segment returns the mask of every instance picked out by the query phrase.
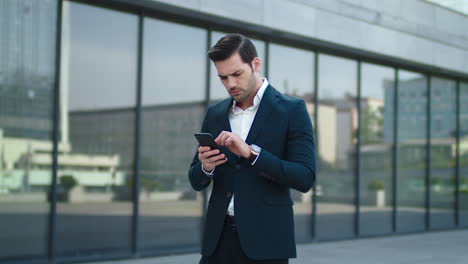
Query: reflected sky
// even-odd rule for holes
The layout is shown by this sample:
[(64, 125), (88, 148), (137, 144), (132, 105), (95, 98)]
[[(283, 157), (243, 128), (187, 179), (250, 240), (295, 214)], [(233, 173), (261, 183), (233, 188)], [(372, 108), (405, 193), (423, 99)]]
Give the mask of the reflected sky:
[(394, 69), (388, 67), (370, 64), (362, 63), (361, 68), (362, 73), (361, 76), (361, 84), (362, 96), (368, 98), (379, 99), (383, 100), (384, 98), (385, 90), (384, 92), (385, 87), (384, 85), (386, 81), (391, 82), (394, 80)]
[(144, 106), (186, 102), (203, 101), (205, 97), (205, 90), (206, 84), (205, 80), (206, 56), (206, 30), (163, 21), (154, 19), (146, 18), (144, 26), (143, 75), (143, 95), (142, 102)]
[(411, 80), (418, 79), (423, 77), (423, 75), (419, 73), (412, 72), (401, 70), (400, 70), (398, 74), (398, 79), (401, 81)]
[(290, 95), (301, 96), (313, 94), (314, 86), (314, 53), (309, 51), (284, 46), (275, 44), (270, 44), (270, 59), (269, 63), (270, 79), (271, 84), (282, 92)]
[[(62, 55), (68, 57), (69, 65), (64, 65), (65, 70), (69, 70), (69, 110), (79, 110), (104, 109), (135, 106), (136, 100), (136, 92), (137, 32), (138, 20), (136, 16), (81, 4), (65, 2), (65, 8), (69, 8), (69, 18), (64, 17), (64, 23), (70, 23), (63, 28), (70, 31), (63, 33), (65, 37), (69, 36), (69, 40), (64, 40), (64, 44), (69, 43), (69, 52)], [(111, 100), (102, 100), (106, 98)]]
[(319, 57), (319, 96), (320, 100), (327, 99), (335, 99), (344, 98), (345, 94), (356, 96), (357, 92), (357, 63), (356, 61), (340, 58), (333, 56), (320, 54)]

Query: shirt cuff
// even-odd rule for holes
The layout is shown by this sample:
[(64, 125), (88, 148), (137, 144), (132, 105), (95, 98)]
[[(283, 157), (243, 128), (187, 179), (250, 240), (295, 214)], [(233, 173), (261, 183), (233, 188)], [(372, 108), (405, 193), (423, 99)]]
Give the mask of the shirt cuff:
[(203, 164), (201, 164), (201, 168), (202, 170), (205, 174), (206, 175), (211, 178), (213, 178), (214, 173), (215, 169), (214, 167), (210, 172), (208, 172), (203, 168)]

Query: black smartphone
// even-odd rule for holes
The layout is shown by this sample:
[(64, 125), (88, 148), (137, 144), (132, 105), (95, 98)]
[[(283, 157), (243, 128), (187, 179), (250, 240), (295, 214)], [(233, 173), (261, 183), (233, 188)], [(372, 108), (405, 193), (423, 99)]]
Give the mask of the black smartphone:
[(195, 133), (194, 135), (198, 141), (201, 146), (208, 146), (212, 149), (218, 149), (219, 147), (219, 146), (215, 141), (213, 136), (209, 133)]

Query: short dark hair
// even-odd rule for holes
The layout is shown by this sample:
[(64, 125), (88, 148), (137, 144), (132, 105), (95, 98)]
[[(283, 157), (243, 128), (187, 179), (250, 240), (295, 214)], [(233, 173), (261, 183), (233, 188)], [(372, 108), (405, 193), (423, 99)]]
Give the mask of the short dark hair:
[(251, 40), (240, 34), (235, 33), (231, 33), (221, 38), (208, 52), (208, 57), (214, 62), (226, 60), (237, 52), (238, 52), (243, 62), (248, 64), (252, 67), (251, 63), (256, 56), (257, 58), (257, 51)]

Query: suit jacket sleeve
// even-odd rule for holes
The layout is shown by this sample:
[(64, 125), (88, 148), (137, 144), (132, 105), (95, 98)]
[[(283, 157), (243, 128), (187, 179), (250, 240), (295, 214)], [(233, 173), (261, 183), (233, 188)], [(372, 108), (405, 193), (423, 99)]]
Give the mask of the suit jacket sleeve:
[[(199, 159), (198, 158), (198, 149), (195, 153), (194, 157), (190, 166), (188, 176), (189, 174), (189, 179), (193, 189), (197, 191), (200, 191), (206, 188), (210, 184), (211, 180), (211, 178), (209, 177), (203, 172), (201, 167), (202, 165)], [(206, 132), (207, 130), (207, 125), (208, 113), (207, 113), (203, 122), (201, 132)], [(208, 111), (209, 113), (209, 108)]]
[(316, 173), (316, 161), (314, 137), (311, 121), (304, 101), (300, 100), (294, 106), (289, 113), (289, 123), (285, 154), (285, 159), (283, 160), (264, 149), (262, 151), (253, 167), (261, 171), (259, 175), (269, 178), (278, 183), (303, 192), (307, 192), (312, 186), (315, 180)]

